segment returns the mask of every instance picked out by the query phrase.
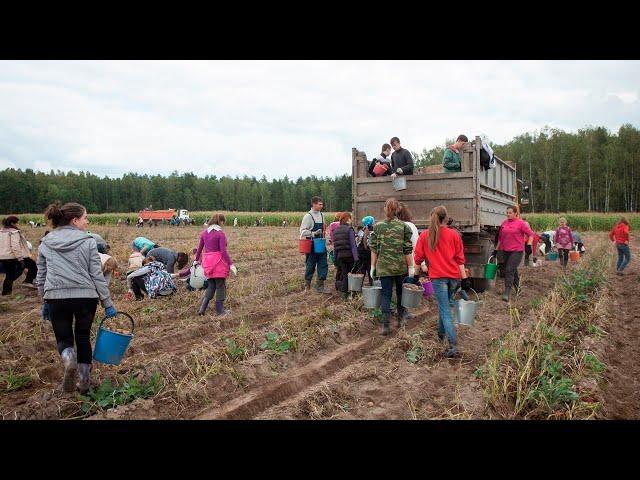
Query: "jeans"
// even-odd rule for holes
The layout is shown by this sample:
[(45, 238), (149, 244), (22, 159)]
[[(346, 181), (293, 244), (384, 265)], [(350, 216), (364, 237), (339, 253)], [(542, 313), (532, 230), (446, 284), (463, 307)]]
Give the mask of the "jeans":
[(514, 286), (519, 289), (520, 281), (517, 269), (521, 262), (524, 254), (524, 252), (520, 251), (504, 251), (505, 273), (505, 289), (510, 289)]
[(454, 327), (451, 311), (451, 307), (453, 303), (453, 297), (459, 285), (459, 280), (444, 278), (432, 279), (432, 285), (434, 289), (439, 311), (438, 333), (441, 338), (446, 334), (450, 347), (453, 348), (457, 345), (457, 338), (455, 326)]
[(335, 286), (336, 290), (343, 293), (348, 293), (348, 274), (353, 270), (354, 262), (352, 257), (344, 259), (336, 258), (335, 261), (336, 265), (336, 269)]
[(403, 281), (405, 277), (404, 275), (392, 276), (380, 277), (382, 287), (381, 296), (381, 311), (384, 313), (391, 313), (390, 307), (394, 282), (395, 284), (397, 308), (398, 313), (401, 313), (403, 309), (401, 306), (402, 291)]
[(564, 267), (568, 264), (569, 254), (569, 249), (558, 248), (560, 262), (563, 267)]
[(16, 259), (10, 259), (6, 260), (0, 260), (4, 268), (5, 273), (5, 277), (2, 288), (2, 295), (7, 295), (12, 294), (13, 282), (22, 275), (24, 268), (23, 263)]
[(211, 300), (215, 293), (216, 301), (224, 301), (226, 297), (226, 278), (211, 278), (206, 280), (208, 281), (207, 289), (205, 293), (205, 297)]
[[(49, 305), (50, 317), (54, 332), (57, 344), (58, 352), (61, 353), (67, 348), (74, 346), (74, 335), (76, 347), (78, 363), (91, 364), (92, 358), (92, 351), (90, 339), (91, 328), (95, 315), (98, 303), (98, 299), (90, 298), (74, 298), (68, 299), (46, 300)], [(74, 326), (74, 317), (75, 319), (75, 329)]]
[(616, 269), (618, 272), (622, 272), (626, 266), (627, 266), (631, 259), (631, 254), (629, 246), (625, 244), (615, 244), (618, 252), (618, 259)]
[(326, 280), (328, 273), (327, 252), (318, 254), (314, 252), (306, 255), (305, 280), (311, 282), (317, 264), (317, 270), (318, 280)]

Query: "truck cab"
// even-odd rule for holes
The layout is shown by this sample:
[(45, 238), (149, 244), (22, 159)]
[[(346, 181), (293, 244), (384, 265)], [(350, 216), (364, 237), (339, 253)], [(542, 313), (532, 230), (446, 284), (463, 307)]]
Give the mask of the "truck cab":
[(185, 209), (180, 209), (178, 212), (178, 219), (182, 220), (189, 219), (189, 211)]
[(496, 157), (495, 168), (485, 169), (479, 160), (483, 142), (477, 135), (474, 140), (465, 144), (461, 151), (461, 172), (432, 171), (433, 167), (428, 170), (432, 173), (424, 173), (416, 168), (416, 174), (406, 176), (406, 189), (398, 191), (394, 189), (391, 176), (373, 177), (368, 174), (369, 163), (366, 154), (356, 148), (352, 148), (352, 210), (358, 221), (366, 215), (371, 215), (378, 221), (384, 218), (383, 209), (385, 201), (392, 197), (406, 204), (414, 214), (413, 222), (421, 232), (429, 227), (429, 214), (434, 207), (441, 205), (446, 207), (452, 222), (451, 226), (459, 231), (463, 239), (465, 258), (475, 290), (481, 292), (491, 286), (484, 278), (484, 267), (494, 250), (500, 225), (506, 218), (506, 207), (517, 205), (516, 167)]

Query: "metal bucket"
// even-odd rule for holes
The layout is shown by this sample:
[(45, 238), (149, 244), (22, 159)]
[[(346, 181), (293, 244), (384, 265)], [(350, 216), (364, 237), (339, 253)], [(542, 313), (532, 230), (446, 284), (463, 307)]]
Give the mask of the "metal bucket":
[(397, 191), (405, 190), (407, 187), (407, 181), (405, 176), (395, 176), (392, 181), (394, 190)]
[(378, 280), (373, 280), (373, 286), (378, 287), (380, 287), (381, 289), (382, 285), (381, 280), (377, 279)]
[(474, 324), (476, 312), (479, 305), (483, 303), (483, 302), (479, 300), (479, 296), (475, 290), (471, 289), (477, 297), (477, 301), (467, 301), (463, 299), (454, 300), (455, 305), (453, 309), (456, 323), (467, 326), (473, 326)]
[(348, 275), (348, 291), (358, 292), (362, 291), (364, 279), (364, 274), (350, 273)]
[(379, 308), (381, 304), (381, 293), (382, 287), (376, 286), (362, 286), (362, 295), (363, 299), (364, 307), (370, 309)]
[(415, 290), (409, 289), (406, 283), (403, 286), (402, 291), (401, 306), (407, 308), (415, 308), (420, 305), (420, 301), (423, 295), (424, 289), (422, 286), (418, 285), (420, 288), (419, 290)]

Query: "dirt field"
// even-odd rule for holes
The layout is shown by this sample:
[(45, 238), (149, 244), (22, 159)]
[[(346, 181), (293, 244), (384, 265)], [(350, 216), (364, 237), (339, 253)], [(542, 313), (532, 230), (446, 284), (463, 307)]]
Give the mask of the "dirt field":
[[(536, 320), (536, 313), (562, 272), (558, 262), (545, 262), (540, 268), (520, 267), (523, 290), (510, 306), (500, 300), (503, 287), (500, 278), (494, 291), (481, 294), (483, 302), (473, 327), (458, 326), (459, 344), (463, 357), (452, 361), (442, 357), (446, 347), (436, 340), (437, 307), (433, 299), (425, 300), (404, 329), (394, 330), (390, 337), (381, 337), (379, 320), (362, 306), (362, 299), (344, 302), (337, 296), (303, 292), (304, 257), (297, 252), (297, 228), (227, 228), (230, 252), (240, 275), (229, 280), (227, 305), (232, 313), (222, 317), (195, 315), (203, 292), (187, 292), (184, 284), (178, 281), (179, 293), (169, 298), (137, 302), (125, 300), (126, 286), (123, 275), (112, 282), (111, 291), (118, 310), (130, 313), (136, 320), (135, 336), (124, 360), (118, 367), (94, 362), (94, 389), (108, 380), (113, 385), (126, 386), (129, 396), (119, 407), (59, 391), (62, 369), (50, 324), (40, 321), (38, 293), (15, 282), (13, 295), (0, 299), (0, 414), (4, 419), (80, 418), (103, 419), (216, 418), (377, 419), (503, 418), (488, 405), (477, 371), (497, 341), (511, 329), (522, 329)], [(597, 418), (640, 418), (639, 354), (640, 338), (638, 243), (633, 241), (632, 261), (624, 277), (616, 277), (611, 266), (605, 288), (598, 294), (608, 301), (601, 323), (603, 334), (595, 338), (591, 349), (606, 367), (594, 390), (599, 403)], [(196, 246), (200, 227), (168, 227), (146, 228), (96, 226), (94, 230), (108, 241), (124, 272), (132, 238), (143, 235), (162, 245), (187, 252)], [(605, 233), (584, 235), (589, 249), (606, 241)], [(28, 238), (36, 247), (44, 229), (25, 229)], [(156, 377), (155, 387), (143, 394), (134, 384), (148, 385)], [(420, 351), (416, 364), (407, 361), (407, 351)], [(333, 287), (334, 268), (330, 266), (328, 284)]]

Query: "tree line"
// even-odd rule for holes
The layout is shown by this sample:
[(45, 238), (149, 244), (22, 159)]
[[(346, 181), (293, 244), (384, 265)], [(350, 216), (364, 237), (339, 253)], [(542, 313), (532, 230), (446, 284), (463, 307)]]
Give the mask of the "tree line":
[[(99, 177), (88, 172), (36, 172), (30, 169), (6, 169), (0, 172), (0, 209), (2, 214), (41, 212), (53, 201), (74, 201), (84, 204), (92, 213), (134, 212), (150, 206), (154, 209), (185, 208), (189, 210), (262, 211), (304, 211), (308, 209), (310, 197), (317, 195), (323, 197), (327, 211), (351, 210), (351, 175), (328, 177), (310, 176), (293, 180), (287, 178), (270, 180), (244, 176), (240, 178), (209, 176), (199, 177), (191, 173), (179, 174), (175, 172), (168, 176), (128, 173), (119, 178)], [(526, 209), (533, 212), (583, 211), (640, 211), (640, 131), (628, 123), (613, 134), (603, 127), (586, 127), (574, 133), (547, 127), (538, 132), (521, 134), (504, 145), (490, 144), (498, 157), (517, 164), (518, 176), (530, 184), (530, 203)], [(413, 153), (417, 166), (440, 164), (446, 146), (454, 141), (448, 138), (445, 144)], [(379, 152), (369, 152), (367, 157), (372, 158)]]

